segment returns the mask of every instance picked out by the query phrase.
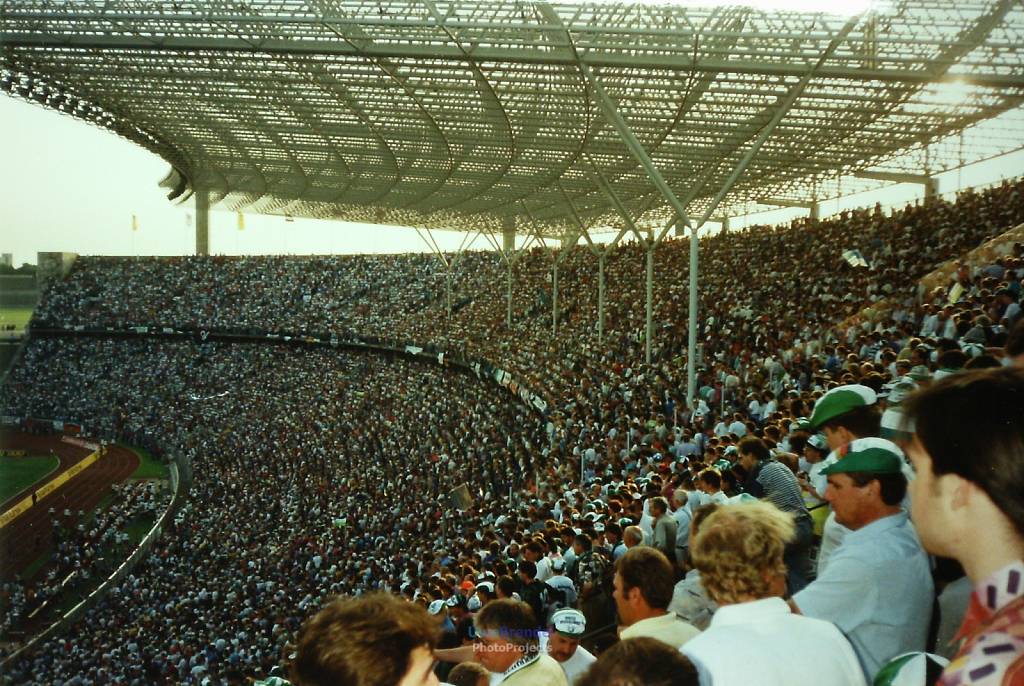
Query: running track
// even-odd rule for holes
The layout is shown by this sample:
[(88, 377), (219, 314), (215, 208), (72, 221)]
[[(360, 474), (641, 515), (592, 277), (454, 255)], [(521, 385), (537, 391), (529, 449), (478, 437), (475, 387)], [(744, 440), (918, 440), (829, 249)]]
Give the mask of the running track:
[[(63, 511), (68, 507), (72, 512), (72, 524), (77, 525), (77, 511), (81, 510), (87, 513), (109, 493), (112, 484), (124, 481), (137, 469), (140, 461), (134, 452), (118, 446), (108, 446), (108, 454), (57, 490), (42, 499), (7, 526), (0, 530), (0, 579), (9, 580), (51, 545), (52, 527), (49, 509), (55, 508), (54, 516), (64, 522)], [(0, 445), (4, 449), (27, 450), (32, 454), (47, 454), (52, 450), (60, 459), (60, 466), (45, 479), (50, 480), (89, 455), (91, 451), (61, 441), (59, 436), (40, 436), (12, 432), (3, 434)], [(0, 504), (0, 512), (5, 511), (32, 491), (28, 489)], [(41, 572), (46, 570), (49, 565), (44, 565)]]

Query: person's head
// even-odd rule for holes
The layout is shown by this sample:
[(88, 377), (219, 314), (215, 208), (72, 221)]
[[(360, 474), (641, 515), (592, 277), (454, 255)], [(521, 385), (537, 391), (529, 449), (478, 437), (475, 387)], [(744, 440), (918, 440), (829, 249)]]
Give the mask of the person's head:
[(745, 436), (739, 443), (737, 447), (739, 454), (739, 463), (745, 470), (749, 471), (755, 467), (758, 462), (764, 461), (770, 459), (770, 452), (763, 440), (755, 436)]
[(1011, 365), (1019, 367), (1024, 367), (1024, 316), (1013, 326), (1004, 345), (1004, 351), (1005, 357)]
[(446, 682), (454, 686), (488, 686), (490, 673), (484, 666), (475, 662), (464, 662), (454, 666), (446, 678)]
[(532, 610), (528, 604), (522, 601), (511, 599), (499, 599), (486, 604), (473, 619), (478, 641), (474, 644), (474, 653), (476, 660), (490, 671), (500, 673), (525, 656), (535, 654), (539, 648), (539, 637), (536, 629), (537, 623)]
[(812, 464), (818, 463), (825, 459), (829, 451), (828, 441), (823, 434), (815, 434), (808, 438), (804, 446), (804, 457)]
[(523, 560), (518, 565), (517, 570), (520, 578), (523, 582), (528, 584), (536, 578), (537, 572), (537, 567), (535, 563), (529, 560)]
[(828, 484), (824, 497), (831, 507), (837, 522), (853, 530), (859, 529), (881, 518), (898, 512), (907, 489), (907, 481), (902, 471), (904, 461), (903, 454), (899, 447), (889, 440), (878, 438), (864, 438), (855, 440), (840, 450), (840, 460), (822, 470), (821, 474), (826, 476)]
[(561, 663), (571, 659), (578, 649), (580, 641), (586, 631), (586, 619), (581, 611), (569, 608), (556, 611), (552, 616), (548, 631), (547, 651), (552, 658)]
[(630, 525), (625, 528), (623, 532), (623, 544), (628, 548), (632, 548), (639, 545), (643, 542), (643, 532), (638, 525)]
[(687, 657), (678, 650), (659, 640), (647, 637), (638, 637), (618, 642), (600, 655), (597, 660), (576, 682), (576, 686), (698, 686), (698, 671)]
[(699, 483), (703, 492), (711, 494), (718, 492), (721, 488), (721, 477), (718, 471), (711, 469), (705, 469), (699, 476)]
[[(497, 598), (511, 598), (516, 589), (516, 582), (510, 575), (502, 575), (495, 581), (495, 594)], [(522, 562), (519, 567), (522, 568)]]
[(829, 446), (833, 450), (857, 438), (875, 436), (879, 433), (881, 415), (877, 402), (877, 393), (869, 387), (859, 384), (847, 384), (829, 390), (817, 401), (808, 423), (810, 429), (821, 431), (825, 436)]
[(792, 515), (781, 511), (769, 502), (757, 502), (720, 506), (704, 520), (691, 543), (690, 552), (693, 563), (701, 573), (701, 580), (709, 595), (720, 605), (739, 603), (782, 594), (786, 591), (786, 568), (783, 557), (786, 544), (794, 538), (795, 528)]
[(1024, 543), (1024, 378), (1024, 369), (1015, 367), (963, 372), (944, 379), (905, 400), (904, 415), (908, 425), (914, 427), (914, 437), (907, 451), (918, 474), (912, 484), (912, 516), (923, 544), (931, 551), (944, 556), (964, 556), (969, 544), (997, 540), (991, 536), (976, 536), (979, 528), (989, 526), (1003, 530)]
[(629, 549), (615, 564), (614, 587), (613, 597), (622, 623), (627, 626), (645, 618), (662, 614), (671, 601), (674, 587), (674, 573), (672, 565), (662, 552), (650, 546), (637, 546)]
[(668, 503), (666, 498), (662, 496), (658, 496), (651, 499), (649, 506), (651, 515), (656, 518), (663, 516), (668, 512)]
[(432, 651), (439, 637), (439, 625), (422, 607), (386, 593), (375, 593), (363, 597), (334, 600), (306, 622), (299, 634), (295, 660), (292, 667), (291, 681), (298, 686), (334, 686), (348, 684), (355, 686), (425, 686), (439, 683), (433, 672), (434, 662)]

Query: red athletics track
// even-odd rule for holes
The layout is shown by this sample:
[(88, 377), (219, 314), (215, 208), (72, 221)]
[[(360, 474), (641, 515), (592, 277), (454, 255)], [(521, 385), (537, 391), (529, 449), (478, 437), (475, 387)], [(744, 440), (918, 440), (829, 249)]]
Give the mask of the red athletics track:
[[(110, 491), (111, 485), (126, 480), (139, 467), (139, 458), (134, 452), (118, 446), (109, 446), (107, 455), (62, 486), (39, 501), (32, 507), (0, 530), (0, 579), (10, 579), (34, 560), (51, 545), (52, 525), (49, 509), (54, 507), (54, 516), (65, 525), (76, 525), (78, 509), (89, 513)], [(42, 482), (35, 485), (36, 489), (88, 456), (92, 451), (61, 441), (59, 436), (38, 436), (17, 432), (5, 432), (0, 440), (0, 448), (15, 450), (27, 450), (31, 454), (45, 455), (53, 451), (60, 459), (60, 466)], [(5, 511), (32, 492), (30, 488), (0, 504), (0, 512)], [(72, 513), (72, 522), (65, 522), (63, 512), (67, 507)], [(49, 565), (44, 565), (41, 571), (45, 571)]]

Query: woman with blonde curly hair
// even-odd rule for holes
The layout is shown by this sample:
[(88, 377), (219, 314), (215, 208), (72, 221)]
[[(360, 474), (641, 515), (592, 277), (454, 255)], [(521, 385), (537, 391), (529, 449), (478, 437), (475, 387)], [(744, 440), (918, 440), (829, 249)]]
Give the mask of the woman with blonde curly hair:
[(864, 686), (865, 680), (852, 646), (833, 624), (792, 613), (783, 597), (786, 589), (786, 567), (783, 561), (785, 546), (796, 535), (792, 515), (781, 511), (767, 501), (722, 506), (705, 520), (691, 545), (691, 557), (709, 594), (719, 607), (706, 630), (681, 648), (702, 673), (702, 682), (723, 686), (757, 684), (761, 686)]

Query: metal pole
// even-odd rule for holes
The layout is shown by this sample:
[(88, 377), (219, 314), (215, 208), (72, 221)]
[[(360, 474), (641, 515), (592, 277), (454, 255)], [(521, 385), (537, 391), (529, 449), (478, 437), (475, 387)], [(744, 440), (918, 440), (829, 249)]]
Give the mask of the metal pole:
[(606, 254), (603, 250), (599, 255), (599, 266), (598, 319), (598, 333), (599, 343), (603, 343), (603, 338), (605, 323), (605, 266)]
[(448, 320), (452, 315), (452, 299), (451, 276), (451, 272), (450, 268), (446, 270), (446, 291), (447, 313)]
[(651, 364), (651, 352), (653, 332), (653, 280), (654, 258), (654, 247), (653, 242), (646, 251), (646, 322), (645, 345), (645, 360), (647, 364)]
[(558, 263), (556, 260), (553, 264), (553, 279), (552, 302), (552, 330), (553, 336), (557, 336), (558, 320)]
[(209, 247), (209, 192), (205, 189), (201, 190), (196, 190), (194, 194), (196, 219), (195, 248), (196, 255), (207, 256), (210, 254)]
[(512, 309), (513, 287), (513, 276), (512, 272), (513, 266), (511, 259), (506, 260), (507, 272), (507, 327), (512, 328)]
[(689, 306), (687, 372), (687, 398), (688, 404), (692, 410), (696, 389), (696, 355), (698, 295), (697, 291), (698, 277), (698, 241), (696, 228), (691, 226), (690, 251), (689, 298)]

